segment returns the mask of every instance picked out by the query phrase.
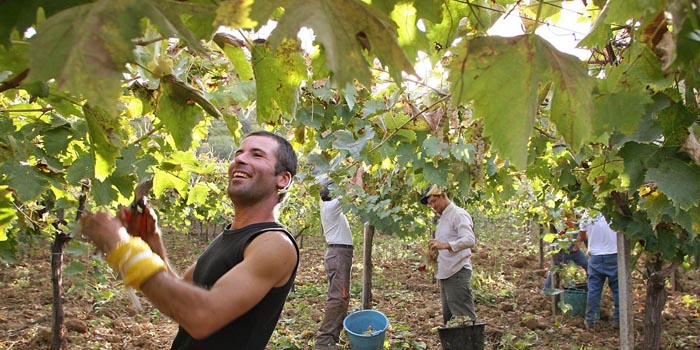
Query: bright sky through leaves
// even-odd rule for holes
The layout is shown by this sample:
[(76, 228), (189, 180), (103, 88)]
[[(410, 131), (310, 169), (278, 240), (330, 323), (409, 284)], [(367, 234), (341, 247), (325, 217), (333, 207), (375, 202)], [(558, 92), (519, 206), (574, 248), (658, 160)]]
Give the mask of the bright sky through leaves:
[[(583, 60), (590, 58), (590, 50), (575, 48), (590, 30), (591, 25), (590, 21), (580, 21), (581, 13), (586, 13), (581, 1), (565, 1), (561, 3), (563, 7), (560, 18), (554, 23), (550, 20), (536, 30), (536, 33), (554, 45), (560, 51), (574, 55)], [(523, 21), (516, 11), (514, 11), (508, 15), (503, 15), (488, 32), (491, 35), (496, 35), (509, 37), (519, 35), (524, 33), (523, 26)]]

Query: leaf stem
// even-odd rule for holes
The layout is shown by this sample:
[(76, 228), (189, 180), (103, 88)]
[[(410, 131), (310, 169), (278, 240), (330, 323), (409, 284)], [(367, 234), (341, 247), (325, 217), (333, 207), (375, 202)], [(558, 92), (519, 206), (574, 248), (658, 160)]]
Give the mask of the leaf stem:
[(0, 109), (0, 113), (23, 113), (38, 112), (45, 113), (54, 110), (54, 108), (52, 107), (43, 107), (45, 108), (29, 109)]

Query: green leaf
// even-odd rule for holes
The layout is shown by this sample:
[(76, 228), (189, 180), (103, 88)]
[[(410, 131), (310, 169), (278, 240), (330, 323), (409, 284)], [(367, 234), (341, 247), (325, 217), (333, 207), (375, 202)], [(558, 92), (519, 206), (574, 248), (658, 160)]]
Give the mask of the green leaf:
[[(470, 40), (466, 40), (464, 44), (455, 49), (455, 58), (450, 67), (451, 90), (454, 104), (472, 102), (475, 116), (484, 118), (485, 124), (484, 133), (490, 137), (495, 147), (518, 168), (523, 169), (527, 162), (527, 146), (539, 105), (538, 96), (538, 86), (544, 83), (543, 77), (549, 76), (550, 69), (543, 53), (537, 51), (533, 41), (542, 40), (535, 36), (524, 35), (510, 38), (494, 37), (480, 37)], [(503, 103), (504, 99), (508, 99), (508, 103)]]
[(593, 121), (592, 115), (594, 111), (592, 101), (590, 97), (595, 86), (595, 80), (589, 76), (583, 64), (577, 57), (560, 52), (545, 40), (535, 41), (537, 51), (545, 54), (550, 64), (553, 94), (551, 112), (551, 118), (557, 126), (557, 130), (574, 149), (579, 149), (583, 142), (588, 139), (591, 133)]
[(64, 0), (60, 1), (48, 0), (5, 0), (0, 3), (0, 45), (8, 46), (10, 42), (11, 31), (16, 30), (22, 34), (30, 27), (37, 23), (37, 11), (41, 8), (45, 17), (50, 17), (63, 10), (79, 5), (90, 2), (92, 0)]
[(664, 149), (652, 144), (642, 144), (634, 142), (628, 142), (620, 149), (619, 154), (624, 160), (624, 174), (629, 177), (629, 188), (635, 191), (639, 189), (644, 184), (644, 180), (646, 176), (646, 171), (650, 168), (656, 168), (661, 161), (666, 158), (669, 154), (668, 150)]
[[(448, 49), (458, 35), (460, 19), (470, 16), (470, 7), (468, 3), (457, 1), (450, 1), (442, 4), (439, 8), (442, 13), (442, 17), (432, 18), (425, 17), (426, 31), (428, 38), (435, 44), (434, 51), (428, 53), (441, 55), (441, 49), (443, 48)], [(423, 12), (419, 10), (419, 17)], [(439, 6), (433, 5), (435, 9)], [(437, 49), (438, 44), (441, 48)]]
[(177, 174), (167, 171), (157, 170), (154, 175), (154, 183), (153, 190), (154, 196), (158, 197), (162, 195), (166, 190), (171, 188), (177, 190), (178, 193), (182, 194), (186, 194), (189, 180), (189, 173), (182, 172), (178, 172)]
[[(159, 1), (155, 3), (166, 11), (165, 12), (171, 15), (175, 14), (179, 14), (187, 28), (193, 32), (194, 36), (204, 39), (209, 39), (215, 30), (214, 21), (217, 6), (209, 0), (188, 0), (187, 2), (181, 1)], [(184, 31), (179, 25), (177, 28)]]
[(450, 152), (450, 146), (446, 143), (442, 142), (435, 137), (429, 137), (424, 140), (422, 145), (425, 153), (425, 157), (429, 159), (430, 158), (437, 157), (441, 159), (449, 156)]
[(301, 81), (306, 79), (306, 67), (299, 47), (291, 40), (280, 45), (276, 51), (272, 51), (266, 44), (253, 45), (252, 52), (253, 71), (256, 79), (258, 120), (262, 122), (270, 122), (279, 118), (281, 114), (293, 114), (296, 108)]
[(368, 142), (374, 137), (375, 133), (371, 128), (366, 128), (364, 133), (356, 140), (355, 139), (353, 133), (347, 130), (339, 130), (334, 133), (333, 147), (339, 150), (344, 150), (348, 151), (353, 158), (357, 158), (360, 156), (360, 152), (366, 147)]
[(173, 138), (175, 145), (178, 150), (186, 150), (190, 148), (193, 140), (192, 135), (192, 131), (199, 122), (201, 118), (201, 110), (195, 106), (194, 100), (190, 99), (191, 91), (183, 88), (182, 84), (176, 84), (170, 79), (163, 79), (161, 83), (162, 93), (159, 100), (156, 115), (163, 123), (165, 129), (169, 131)]
[(663, 162), (656, 168), (649, 169), (647, 173), (646, 180), (657, 184), (658, 190), (664, 193), (679, 208), (683, 210), (687, 210), (699, 204), (700, 202), (700, 166), (695, 164), (687, 163), (677, 159), (668, 159)]
[(114, 204), (114, 200), (118, 197), (118, 193), (112, 185), (110, 176), (103, 181), (97, 180), (92, 182), (92, 186), (90, 192), (91, 197), (95, 202), (95, 204), (99, 206), (105, 206)]
[(207, 185), (203, 183), (198, 183), (193, 187), (191, 188), (187, 196), (187, 205), (203, 205), (206, 203), (209, 192), (209, 189)]
[(74, 260), (67, 266), (63, 269), (63, 272), (68, 276), (73, 276), (81, 274), (85, 272), (86, 271), (86, 267), (84, 263), (80, 261), (76, 260)]
[(648, 94), (635, 91), (618, 91), (620, 92), (602, 93), (593, 96), (595, 109), (593, 125), (594, 127), (594, 135), (597, 136), (608, 134), (612, 131), (616, 130), (626, 134), (631, 134), (636, 130), (640, 123), (641, 118), (645, 113), (645, 104), (652, 103), (651, 98)]
[(68, 183), (75, 184), (79, 183), (81, 179), (86, 178), (92, 178), (95, 173), (95, 158), (89, 154), (85, 153), (79, 156), (70, 166), (67, 170), (66, 180)]
[[(430, 43), (425, 32), (418, 29), (417, 20), (418, 22), (418, 14), (414, 4), (406, 2), (396, 5), (390, 15), (392, 20), (397, 24), (397, 32), (398, 36), (397, 41), (407, 55), (411, 60), (415, 61), (421, 48), (429, 47)], [(434, 6), (434, 8), (440, 9), (440, 6)]]
[(172, 92), (172, 96), (178, 99), (179, 103), (184, 103), (190, 105), (196, 103), (210, 115), (216, 118), (221, 118), (222, 116), (221, 112), (205, 97), (203, 92), (182, 81), (174, 75), (167, 75), (162, 77), (161, 81), (165, 82), (167, 86), (167, 90)]
[(684, 104), (676, 103), (658, 113), (657, 124), (663, 128), (664, 132), (664, 145), (672, 147), (676, 147), (683, 144), (687, 138), (689, 134), (688, 128), (694, 123), (697, 117), (697, 113), (691, 113)]
[(245, 81), (246, 80), (252, 80), (254, 76), (253, 69), (245, 52), (242, 48), (226, 45), (223, 50), (228, 59), (230, 60), (237, 72), (240, 79)]
[(323, 45), (327, 60), (326, 63), (338, 87), (342, 87), (356, 79), (366, 87), (371, 86), (370, 64), (364, 56), (364, 48), (373, 53), (389, 70), (392, 77), (397, 83), (402, 81), (401, 72), (414, 73), (412, 65), (397, 42), (396, 25), (385, 15), (359, 0), (288, 0), (271, 1), (256, 1), (253, 6), (253, 18), (259, 23), (265, 23), (267, 17), (276, 7), (283, 7), (285, 10), (270, 38), (273, 46), (277, 47), (286, 38), (295, 39), (302, 26), (312, 29), (318, 42)]
[(116, 103), (121, 93), (121, 79), (125, 64), (133, 60), (131, 39), (140, 35), (140, 0), (99, 0), (95, 2), (70, 8), (51, 17), (37, 26), (37, 34), (30, 39), (30, 80), (47, 81), (55, 77), (59, 89), (82, 95), (92, 104), (100, 107), (111, 114), (116, 114)]
[(167, 37), (176, 37), (184, 41), (189, 48), (199, 53), (205, 53), (206, 49), (201, 44), (199, 40), (187, 27), (182, 21), (179, 14), (185, 11), (197, 13), (200, 15), (211, 15), (216, 7), (212, 5), (194, 4), (184, 4), (172, 1), (145, 0), (141, 0), (140, 15), (148, 17), (159, 29), (162, 34)]
[(94, 176), (98, 179), (103, 180), (111, 173), (120, 150), (121, 146), (121, 137), (120, 133), (121, 127), (118, 118), (108, 114), (96, 107), (91, 107), (86, 105), (83, 110), (88, 127), (92, 148), (95, 158), (95, 171)]
[(47, 153), (55, 155), (58, 154), (62, 154), (66, 149), (68, 145), (72, 140), (74, 135), (70, 125), (61, 125), (61, 126), (54, 128), (48, 130), (44, 132), (44, 147)]
[(9, 71), (16, 75), (27, 69), (27, 59), (29, 46), (25, 44), (15, 44), (8, 47), (0, 46), (0, 71)]
[(12, 192), (9, 191), (9, 187), (5, 185), (0, 185), (0, 241), (5, 241), (8, 239), (7, 235), (7, 231), (12, 223), (17, 220), (17, 217)]

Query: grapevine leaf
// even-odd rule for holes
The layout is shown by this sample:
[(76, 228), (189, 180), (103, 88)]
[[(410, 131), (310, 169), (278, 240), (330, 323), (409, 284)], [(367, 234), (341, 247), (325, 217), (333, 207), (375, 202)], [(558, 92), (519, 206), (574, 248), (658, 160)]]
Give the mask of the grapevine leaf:
[(312, 174), (314, 176), (318, 176), (323, 175), (328, 173), (330, 167), (328, 161), (324, 157), (317, 153), (313, 153), (307, 157), (307, 161), (310, 162), (313, 167)]
[(448, 162), (442, 161), (435, 161), (424, 164), (426, 165), (423, 168), (423, 175), (425, 181), (432, 184), (443, 185), (446, 183), (448, 174), (450, 173), (451, 167)]
[(92, 182), (90, 193), (92, 198), (98, 206), (105, 206), (111, 204), (118, 195), (116, 189), (112, 185), (111, 178), (107, 178), (103, 181), (98, 180)]
[(658, 9), (663, 8), (666, 1), (662, 0), (639, 0), (634, 2), (618, 1), (612, 1), (608, 3), (606, 7), (609, 8), (609, 12), (606, 23), (616, 24), (623, 23), (629, 19), (634, 18), (645, 23), (658, 15)]
[(687, 210), (696, 205), (700, 202), (700, 167), (694, 164), (687, 163), (677, 159), (668, 159), (659, 164), (659, 166), (648, 170), (646, 180), (657, 184), (658, 190), (666, 194), (676, 206), (683, 210)]
[(243, 49), (239, 47), (234, 47), (227, 44), (223, 49), (224, 53), (231, 62), (235, 68), (240, 80), (246, 81), (247, 80), (252, 80), (254, 76), (253, 74), (253, 70), (249, 61), (247, 55)]
[(565, 139), (574, 149), (578, 149), (591, 133), (592, 127), (593, 103), (590, 97), (595, 86), (595, 81), (588, 75), (587, 71), (579, 59), (572, 55), (561, 53), (545, 40), (536, 40), (537, 52), (542, 52), (546, 55), (551, 66), (551, 79), (553, 83), (554, 94), (552, 99), (551, 118), (557, 126), (557, 130), (563, 135)]
[[(647, 94), (636, 91), (619, 91), (621, 92), (604, 93), (596, 94), (593, 98), (595, 108), (594, 119), (594, 136), (601, 136), (616, 130), (626, 134), (630, 134), (636, 130), (645, 111), (645, 104), (652, 102), (651, 97)], [(621, 114), (620, 111), (626, 111)]]
[(95, 2), (70, 8), (51, 17), (37, 26), (37, 34), (30, 39), (30, 80), (47, 81), (55, 77), (59, 89), (82, 95), (92, 104), (102, 108), (109, 113), (115, 114), (117, 102), (121, 93), (121, 73), (126, 63), (133, 60), (131, 39), (140, 35), (140, 27), (139, 0), (114, 1), (110, 0), (99, 0)]
[(672, 52), (672, 57), (669, 61), (668, 65), (674, 64), (681, 67), (696, 67), (700, 61), (700, 38), (697, 37), (700, 30), (700, 16), (697, 10), (697, 5), (690, 1), (674, 1), (669, 3), (668, 10), (672, 14), (671, 19), (674, 28), (675, 44), (675, 48)]
[[(187, 174), (187, 178), (184, 179), (170, 171), (165, 171), (157, 170), (154, 175), (154, 179), (153, 192), (156, 197), (162, 195), (166, 190), (171, 188), (177, 190), (177, 192), (183, 194), (187, 193), (187, 190), (189, 178), (189, 174)], [(179, 172), (180, 174), (184, 174), (184, 172)]]
[(668, 151), (655, 145), (649, 144), (642, 144), (634, 142), (627, 142), (621, 149), (619, 154), (624, 160), (624, 174), (629, 177), (629, 188), (636, 190), (642, 186), (646, 175), (646, 171), (650, 168), (656, 168), (661, 161), (668, 155)]
[(167, 37), (176, 37), (183, 40), (189, 48), (197, 52), (202, 53), (207, 51), (202, 45), (199, 40), (187, 27), (182, 21), (178, 14), (186, 11), (191, 11), (195, 13), (203, 14), (212, 13), (215, 7), (208, 4), (205, 8), (203, 4), (184, 4), (172, 1), (141, 0), (141, 7), (138, 14), (148, 17), (160, 30), (161, 33)]
[[(394, 9), (391, 13), (391, 18), (397, 25), (398, 42), (410, 59), (415, 60), (418, 55), (419, 48), (425, 47), (429, 47), (429, 40), (423, 31), (419, 30), (417, 23), (418, 19), (417, 14), (417, 9), (410, 3), (402, 3), (396, 5)], [(439, 6), (433, 6), (439, 9)]]
[[(454, 104), (473, 101), (474, 113), (477, 117), (483, 117), (485, 121), (484, 133), (490, 137), (495, 147), (518, 168), (523, 169), (527, 162), (527, 145), (533, 126), (539, 104), (538, 97), (538, 86), (543, 83), (541, 77), (550, 75), (545, 57), (532, 46), (532, 41), (539, 40), (536, 36), (524, 35), (510, 38), (496, 37), (479, 37), (469, 40), (455, 50), (455, 59), (450, 66), (452, 73), (450, 77)], [(503, 103), (503, 99), (508, 99), (509, 103)]]
[(95, 172), (95, 159), (89, 154), (85, 153), (80, 155), (70, 166), (67, 170), (66, 181), (73, 184), (79, 183), (81, 179), (86, 178), (91, 178)]
[[(184, 23), (193, 33), (197, 37), (206, 39), (210, 37), (215, 30), (214, 23), (215, 14), (217, 7), (209, 0), (190, 0), (186, 2), (182, 1), (160, 1), (154, 4), (162, 7), (169, 16), (176, 14), (180, 14)], [(177, 21), (175, 18), (173, 21)]]
[(117, 117), (107, 113), (96, 107), (91, 107), (86, 105), (83, 109), (83, 113), (87, 122), (92, 148), (91, 148), (94, 153), (95, 161), (95, 170), (94, 175), (97, 179), (104, 180), (111, 172), (119, 153), (121, 145), (121, 136), (120, 134), (121, 126)]
[(283, 7), (285, 10), (270, 38), (275, 48), (286, 38), (295, 39), (302, 26), (312, 29), (318, 42), (322, 44), (327, 59), (326, 63), (338, 87), (343, 87), (357, 79), (360, 83), (367, 87), (371, 86), (370, 65), (364, 55), (364, 48), (373, 53), (389, 70), (392, 77), (397, 83), (402, 81), (401, 72), (414, 73), (413, 66), (397, 42), (396, 25), (384, 14), (359, 0), (285, 0), (271, 1), (256, 1), (253, 7), (252, 17), (259, 23), (263, 23), (274, 8)]
[(5, 183), (16, 192), (21, 202), (26, 202), (38, 199), (48, 188), (50, 184), (46, 177), (35, 167), (27, 165), (21, 165), (5, 163), (0, 169), (6, 177)]
[(345, 130), (339, 130), (334, 133), (335, 138), (333, 142), (333, 147), (339, 150), (344, 150), (348, 151), (353, 158), (357, 158), (360, 156), (360, 152), (364, 149), (369, 141), (374, 137), (375, 134), (372, 128), (367, 128), (364, 133), (356, 141), (352, 132)]
[(23, 33), (37, 21), (37, 12), (40, 7), (47, 18), (61, 11), (75, 6), (90, 2), (92, 0), (66, 0), (62, 1), (44, 0), (7, 0), (0, 2), (0, 45), (8, 46), (10, 43), (10, 37), (13, 30), (17, 30), (19, 33)]
[(674, 104), (669, 107), (659, 112), (657, 121), (658, 125), (662, 127), (664, 131), (664, 144), (674, 147), (683, 143), (687, 138), (689, 133), (688, 128), (693, 124), (697, 117), (697, 113), (691, 113), (683, 104)]
[(442, 6), (436, 6), (436, 3), (432, 0), (414, 0), (413, 3), (414, 6), (418, 12), (418, 17), (428, 20), (434, 23), (441, 21), (443, 14), (442, 12), (443, 10)]
[(69, 265), (64, 268), (63, 267), (63, 272), (68, 276), (74, 276), (79, 275), (85, 272), (86, 271), (86, 267), (84, 263), (82, 261), (74, 260)]
[(252, 50), (253, 71), (256, 79), (258, 119), (262, 122), (270, 122), (279, 118), (280, 114), (293, 114), (296, 109), (300, 85), (301, 81), (306, 78), (306, 67), (298, 45), (293, 41), (287, 41), (279, 46), (277, 50), (273, 51), (265, 44), (255, 45)]
[(167, 75), (161, 78), (168, 83), (170, 89), (178, 99), (188, 104), (196, 103), (210, 115), (216, 118), (221, 118), (222, 116), (221, 112), (205, 97), (203, 92), (180, 80), (175, 75)]
[(650, 221), (651, 226), (654, 227), (662, 220), (663, 215), (669, 214), (669, 210), (673, 210), (672, 204), (668, 198), (662, 193), (657, 192), (653, 192), (640, 199), (640, 204), (644, 209)]
[(436, 137), (430, 137), (425, 139), (423, 143), (424, 153), (425, 151), (425, 156), (429, 158), (433, 157), (437, 157), (442, 158), (449, 156), (450, 150), (450, 146), (444, 142), (440, 142)]
[[(253, 28), (257, 23), (249, 17), (251, 10), (252, 0), (223, 0), (216, 12), (215, 25), (221, 25), (233, 28)], [(259, 24), (264, 24), (267, 18), (271, 16), (276, 6), (268, 8), (269, 12), (266, 12), (260, 16), (263, 23)]]
[(0, 71), (9, 71), (15, 74), (19, 74), (27, 68), (27, 58), (28, 46), (26, 45), (17, 44), (7, 47), (0, 46)]
[(199, 123), (201, 116), (201, 110), (195, 106), (195, 101), (191, 99), (192, 91), (184, 88), (182, 84), (175, 84), (172, 79), (163, 79), (161, 84), (162, 90), (162, 94), (159, 100), (156, 115), (163, 123), (164, 127), (169, 131), (173, 138), (176, 147), (180, 150), (185, 150), (190, 148), (193, 140), (192, 136), (192, 132), (195, 126)]
[(64, 152), (67, 146), (72, 139), (73, 133), (69, 126), (61, 126), (59, 127), (53, 128), (44, 132), (45, 139), (44, 140), (44, 148), (48, 154), (60, 154)]
[(0, 185), (0, 241), (6, 241), (8, 238), (6, 234), (9, 227), (17, 218), (13, 197), (7, 185)]
[(608, 44), (613, 37), (613, 35), (608, 18), (609, 11), (609, 7), (606, 6), (598, 17), (598, 18), (593, 25), (590, 32), (576, 45), (580, 48), (603, 48)]
[(206, 203), (209, 192), (209, 189), (207, 185), (203, 183), (198, 183), (193, 187), (191, 188), (187, 196), (187, 205), (203, 205)]

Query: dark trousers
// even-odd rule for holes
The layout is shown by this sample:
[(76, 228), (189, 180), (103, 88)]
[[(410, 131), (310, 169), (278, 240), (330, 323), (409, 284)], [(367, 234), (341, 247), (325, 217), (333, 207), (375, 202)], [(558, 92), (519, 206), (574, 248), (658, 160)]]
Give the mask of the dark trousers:
[(443, 318), (445, 325), (454, 316), (467, 316), (475, 321), (477, 320), (470, 283), (472, 273), (471, 269), (463, 268), (449, 278), (440, 280), (440, 289)]
[(328, 280), (328, 288), (324, 316), (317, 335), (316, 342), (316, 347), (327, 345), (334, 345), (338, 342), (340, 333), (343, 327), (342, 323), (347, 313), (349, 303), (350, 287), (350, 279), (353, 254), (353, 248), (328, 247), (326, 252), (325, 261), (325, 268)]

